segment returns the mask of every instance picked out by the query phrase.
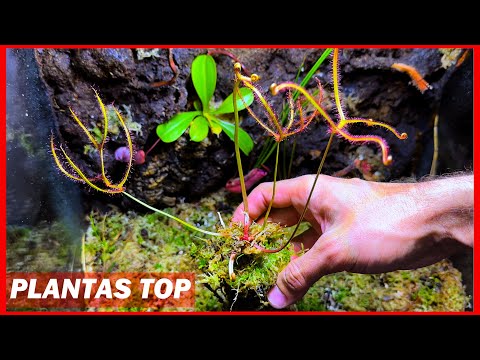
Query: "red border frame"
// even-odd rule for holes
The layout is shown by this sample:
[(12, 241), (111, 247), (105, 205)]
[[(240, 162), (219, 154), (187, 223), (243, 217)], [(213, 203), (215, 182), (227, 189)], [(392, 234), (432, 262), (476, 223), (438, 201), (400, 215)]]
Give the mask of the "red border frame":
[[(317, 316), (321, 315), (336, 316), (361, 315), (417, 315), (421, 316), (436, 315), (480, 315), (480, 287), (478, 283), (480, 278), (480, 270), (478, 265), (480, 254), (480, 248), (474, 244), (473, 275), (473, 292), (474, 296), (473, 311), (469, 312), (305, 312), (280, 311), (264, 312), (150, 312), (101, 312), (6, 312), (6, 302), (0, 300), (0, 315), (75, 315), (79, 316), (88, 315), (140, 315), (149, 316), (153, 315), (170, 316), (195, 315), (228, 315), (232, 316), (255, 315), (275, 316), (280, 315), (294, 316), (303, 315)], [(332, 45), (287, 45), (225, 45), (220, 44), (204, 45), (191, 45), (187, 44), (177, 45), (165, 45), (137, 44), (135, 45), (9, 45), (0, 45), (0, 88), (0, 147), (6, 154), (6, 48), (13, 48), (136, 48), (218, 48), (222, 47), (237, 48), (317, 48), (332, 47)], [(478, 126), (479, 118), (480, 97), (476, 95), (480, 93), (480, 45), (459, 44), (451, 45), (446, 44), (438, 45), (340, 45), (341, 48), (473, 48), (474, 73), (474, 144), (478, 137), (479, 130)], [(0, 222), (4, 227), (0, 237), (0, 299), (6, 299), (6, 155), (0, 158), (0, 173), (4, 174), (0, 180), (0, 197), (2, 201), (0, 216)], [(479, 152), (478, 147), (474, 145), (474, 174), (480, 165), (478, 158)], [(474, 189), (474, 202), (477, 203), (480, 194)], [(480, 180), (474, 178), (474, 188), (480, 186)], [(474, 216), (474, 232), (478, 222), (477, 216)]]
[[(0, 238), (0, 277), (1, 281), (0, 288), (0, 299), (6, 299), (6, 157), (5, 155), (0, 158), (0, 173), (3, 174), (0, 181), (0, 198), (2, 201), (0, 215), (0, 223), (1, 225), (5, 224), (5, 228), (2, 230)], [(6, 154), (6, 48), (2, 47), (0, 49), (0, 103), (0, 149), (4, 150), (4, 154)], [(0, 314), (4, 314), (6, 311), (6, 302), (0, 300)]]

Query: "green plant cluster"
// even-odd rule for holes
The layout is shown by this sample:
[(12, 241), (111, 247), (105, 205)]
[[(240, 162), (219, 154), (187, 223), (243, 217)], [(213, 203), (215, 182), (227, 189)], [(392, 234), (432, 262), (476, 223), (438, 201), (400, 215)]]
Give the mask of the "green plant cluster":
[[(182, 112), (177, 114), (165, 123), (158, 125), (157, 130), (157, 134), (162, 141), (168, 143), (176, 141), (188, 128), (191, 141), (199, 142), (203, 140), (208, 136), (209, 130), (218, 136), (222, 131), (226, 133), (229, 138), (234, 141), (235, 124), (221, 118), (234, 112), (233, 101), (233, 94), (229, 95), (218, 107), (213, 104), (213, 98), (216, 86), (217, 78), (216, 63), (212, 56), (208, 55), (199, 55), (193, 61), (191, 67), (191, 75), (193, 84), (201, 102), (194, 102), (195, 111)], [(239, 146), (247, 156), (253, 148), (254, 144), (250, 136), (242, 129), (240, 129), (239, 140)], [(245, 104), (249, 105), (253, 102), (254, 98), (252, 91), (246, 88), (241, 88), (240, 91), (243, 101), (238, 98), (237, 105), (239, 110), (245, 109)]]
[[(278, 274), (288, 262), (292, 252), (287, 250), (274, 253), (265, 253), (253, 246), (253, 242), (266, 248), (277, 248), (288, 240), (289, 230), (277, 224), (269, 222), (264, 229), (262, 225), (254, 223), (250, 226), (251, 233), (258, 234), (251, 243), (240, 239), (243, 234), (243, 225), (236, 223), (232, 223), (227, 227), (217, 230), (224, 236), (207, 239), (199, 243), (192, 243), (190, 252), (198, 267), (202, 272), (199, 276), (199, 281), (210, 288), (221, 298), (227, 309), (235, 309), (235, 305), (241, 305), (240, 309), (253, 309), (257, 310), (269, 307), (266, 295), (268, 291), (275, 283)], [(234, 276), (229, 274), (229, 266), (233, 266)], [(236, 255), (232, 260), (232, 253)]]
[[(141, 215), (132, 211), (125, 213), (113, 210), (106, 213), (92, 212), (90, 216), (90, 224), (86, 233), (84, 249), (85, 255), (85, 271), (90, 272), (116, 271), (131, 272), (194, 272), (200, 274), (194, 260), (189, 253), (192, 242), (203, 241), (197, 237), (198, 233), (185, 228), (176, 221), (157, 213)], [(164, 211), (173, 215), (180, 216), (190, 222), (214, 231), (218, 222), (218, 218), (215, 207), (220, 198), (215, 194), (194, 205), (185, 203), (173, 208), (168, 208)], [(196, 280), (195, 293), (195, 308), (164, 308), (160, 311), (216, 311), (221, 310), (221, 305), (212, 292)], [(95, 309), (95, 311), (152, 311), (145, 308), (129, 308), (127, 309)]]

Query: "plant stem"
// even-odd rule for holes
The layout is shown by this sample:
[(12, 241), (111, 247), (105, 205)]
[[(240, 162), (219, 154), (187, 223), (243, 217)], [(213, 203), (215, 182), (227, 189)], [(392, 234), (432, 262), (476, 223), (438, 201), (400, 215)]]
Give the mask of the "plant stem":
[(147, 156), (154, 148), (158, 143), (159, 143), (160, 139), (159, 137), (152, 146), (145, 152), (145, 156)]
[(273, 140), (273, 138), (271, 137), (267, 137), (264, 142), (264, 146), (263, 146), (261, 151), (257, 158), (254, 168), (256, 167), (260, 167), (261, 165), (265, 163), (266, 159), (265, 155), (271, 148), (271, 146), (270, 145)]
[(301, 216), (298, 221), (294, 230), (289, 239), (280, 248), (274, 249), (267, 249), (263, 247), (258, 244), (253, 244), (254, 247), (266, 253), (276, 253), (281, 251), (291, 242), (297, 231), (305, 215), (314, 190), (319, 176), (323, 167), (323, 165), (332, 142), (335, 132), (333, 129), (326, 147), (320, 164), (311, 189)]
[(296, 147), (296, 137), (293, 141), (292, 149), (290, 159), (287, 175), (287, 178), (290, 178), (291, 174), (291, 170), (292, 168), (294, 155)]
[(332, 142), (335, 132), (336, 131), (332, 130), (329, 140), (323, 154), (322, 159), (318, 168), (314, 181), (305, 205), (301, 215), (297, 223), (295, 228), (290, 237), (287, 243), (282, 248), (284, 247), (292, 240), (296, 233), (300, 225), (303, 220), (305, 215), (314, 190), (318, 179), (321, 172), (328, 152)]
[(436, 114), (434, 121), (434, 134), (433, 132), (434, 148), (432, 162), (430, 171), (430, 175), (432, 176), (436, 175), (436, 171), (438, 158), (438, 114)]
[[(318, 59), (301, 82), (299, 86), (305, 87), (306, 85), (311, 79), (320, 66), (325, 60), (329, 56), (333, 49), (331, 48), (327, 48)], [(268, 141), (272, 138), (268, 138), (265, 143), (261, 152), (255, 163), (254, 167), (259, 167), (265, 163), (269, 158), (273, 152), (273, 148), (272, 141)], [(282, 125), (284, 124), (286, 119), (288, 115), (287, 107), (285, 105), (281, 113), (281, 121)], [(293, 91), (293, 100), (295, 101), (299, 95), (299, 91)]]
[(274, 142), (276, 141), (272, 138), (270, 137), (267, 139), (272, 140), (267, 144), (268, 146), (267, 151), (265, 156), (264, 154), (262, 161), (259, 163), (255, 165), (254, 167), (259, 167), (265, 163), (269, 158), (273, 152), (274, 148), (274, 146), (270, 145), (273, 141)]
[(279, 151), (280, 147), (278, 142), (276, 142), (276, 158), (274, 172), (273, 184), (272, 193), (271, 199), (266, 213), (264, 219), (262, 230), (264, 230), (267, 224), (268, 218), (273, 205), (276, 189), (276, 183), (278, 167), (279, 155)]
[(244, 207), (244, 213), (248, 213), (248, 202), (246, 189), (241, 160), (241, 156), (239, 148), (239, 119), (237, 101), (237, 96), (239, 89), (239, 85), (240, 81), (237, 77), (234, 84), (233, 95), (233, 102), (235, 121), (235, 128), (234, 137), (235, 151), (238, 170), (241, 187), (243, 201)]
[(124, 192), (121, 193), (133, 200), (147, 208), (155, 212), (159, 213), (180, 223), (186, 227), (192, 230), (198, 231), (208, 235), (218, 236), (222, 236), (221, 235), (220, 233), (212, 232), (201, 229), (182, 220), (176, 217), (175, 216), (163, 211), (155, 208), (147, 204), (124, 191)]
[(288, 178), (286, 177), (287, 175), (286, 158), (286, 151), (287, 145), (286, 141), (284, 141), (282, 147), (283, 145), (282, 158), (282, 178), (284, 179)]

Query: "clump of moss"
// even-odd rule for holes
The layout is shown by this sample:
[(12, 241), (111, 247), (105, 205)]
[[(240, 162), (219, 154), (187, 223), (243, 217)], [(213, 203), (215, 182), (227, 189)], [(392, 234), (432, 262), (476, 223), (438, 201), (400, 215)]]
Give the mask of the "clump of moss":
[(28, 133), (24, 127), (15, 128), (7, 127), (7, 142), (15, 142), (15, 147), (18, 147), (24, 150), (25, 154), (29, 157), (37, 157), (43, 159), (45, 158), (45, 153), (43, 150), (42, 143), (39, 144), (35, 142), (35, 138), (32, 134)]
[(195, 258), (199, 269), (203, 271), (200, 277), (200, 282), (205, 284), (210, 289), (222, 300), (225, 308), (231, 310), (239, 308), (243, 310), (254, 309), (262, 309), (269, 306), (266, 296), (267, 292), (275, 283), (277, 275), (288, 262), (291, 254), (287, 249), (274, 253), (263, 252), (258, 246), (268, 249), (278, 248), (288, 240), (288, 231), (277, 223), (268, 223), (263, 230), (263, 225), (252, 223), (248, 232), (253, 235), (251, 241), (242, 240), (243, 232), (243, 225), (239, 223), (231, 223), (229, 227), (219, 228), (218, 232), (223, 236), (219, 238), (206, 239), (200, 243), (192, 243), (190, 255)]
[[(139, 136), (143, 136), (142, 125), (139, 123), (134, 121), (131, 109), (131, 105), (126, 105), (122, 104), (118, 106), (118, 110), (121, 114), (127, 128), (138, 137)], [(107, 117), (109, 121), (109, 132), (110, 136), (117, 137), (123, 132), (120, 129), (118, 120), (117, 119), (117, 115), (115, 111), (115, 107), (112, 105), (107, 105), (106, 108)]]
[[(118, 106), (108, 105), (105, 106), (107, 119), (108, 119), (108, 132), (111, 140), (116, 142), (123, 141), (123, 136), (115, 109), (117, 109), (121, 114), (127, 128), (137, 136), (143, 136), (142, 125), (139, 123), (134, 121), (130, 105), (122, 104)], [(104, 134), (102, 129), (103, 123), (101, 119), (97, 119), (97, 121), (93, 120), (90, 121), (90, 130), (93, 136), (98, 143), (102, 142)], [(95, 148), (89, 144), (84, 145), (83, 154), (93, 154)]]
[[(7, 245), (6, 249), (7, 257), (6, 268), (7, 272), (77, 272), (81, 271), (81, 263), (80, 258), (81, 248), (79, 242), (74, 241), (78, 237), (78, 233), (61, 221), (56, 221), (52, 222), (42, 222), (34, 226), (29, 226), (7, 225)], [(79, 311), (79, 308), (14, 308), (8, 307), (8, 311)]]
[(157, 271), (192, 271), (193, 267), (188, 256), (183, 256), (189, 243), (190, 232), (177, 226), (172, 226), (166, 218), (156, 213), (145, 215), (138, 215), (134, 212), (121, 213), (114, 210), (104, 214), (93, 211), (90, 215), (90, 225), (87, 231), (85, 241), (85, 251), (86, 271), (103, 271), (110, 272), (115, 271), (134, 272)]

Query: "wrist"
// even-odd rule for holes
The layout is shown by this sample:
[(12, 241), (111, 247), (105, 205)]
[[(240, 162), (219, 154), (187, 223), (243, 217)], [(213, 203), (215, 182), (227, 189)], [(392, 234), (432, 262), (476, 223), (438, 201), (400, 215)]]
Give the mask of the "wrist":
[(458, 176), (430, 181), (422, 182), (413, 187), (415, 200), (419, 209), (419, 216), (421, 216), (426, 224), (430, 224), (431, 229), (438, 241), (447, 240), (453, 240), (467, 246), (473, 247), (473, 175), (468, 175), (464, 176)]

